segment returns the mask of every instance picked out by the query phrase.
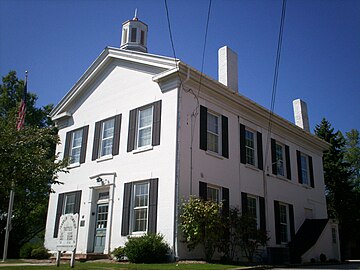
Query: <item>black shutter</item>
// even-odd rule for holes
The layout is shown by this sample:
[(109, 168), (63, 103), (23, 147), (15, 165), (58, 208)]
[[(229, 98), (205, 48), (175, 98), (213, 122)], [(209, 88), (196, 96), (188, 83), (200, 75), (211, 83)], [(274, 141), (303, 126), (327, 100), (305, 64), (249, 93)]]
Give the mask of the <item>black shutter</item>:
[(112, 155), (114, 156), (119, 154), (119, 145), (120, 141), (121, 123), (121, 114), (115, 116), (114, 129), (114, 133), (112, 149)]
[(155, 102), (153, 106), (153, 120), (152, 139), (152, 144), (153, 146), (160, 145), (160, 139), (161, 121), (161, 100), (156, 102)]
[(291, 180), (291, 168), (290, 153), (289, 146), (287, 145), (285, 145), (285, 157), (286, 167), (287, 179)]
[(271, 158), (272, 162), (272, 174), (277, 175), (277, 167), (276, 150), (276, 143), (275, 139), (271, 138), (271, 154), (272, 160)]
[(135, 149), (136, 125), (137, 116), (138, 110), (136, 109), (130, 111), (129, 118), (128, 137), (127, 148), (127, 152), (130, 152)]
[(266, 224), (265, 201), (264, 197), (259, 197), (259, 206), (260, 214), (259, 212), (260, 216), (260, 230), (265, 231), (266, 231)]
[(229, 201), (229, 189), (223, 187), (222, 190), (222, 202), (223, 204), (222, 208), (222, 212), (224, 216), (228, 216), (229, 212), (229, 206), (230, 208)]
[(78, 214), (80, 213), (81, 201), (81, 196), (82, 192), (83, 191), (79, 190), (74, 192), (75, 194), (75, 201), (74, 210), (74, 214), (78, 213)]
[(298, 182), (302, 184), (303, 183), (302, 176), (301, 158), (301, 154), (300, 151), (297, 150), (296, 152), (297, 156), (297, 161), (298, 177)]
[(248, 208), (247, 193), (241, 192), (241, 196), (242, 210), (242, 215), (244, 215), (248, 213)]
[(64, 154), (63, 156), (64, 158), (68, 158), (70, 154), (69, 151), (70, 153), (70, 147), (72, 135), (72, 132), (67, 132), (66, 135), (64, 150)]
[(205, 150), (206, 152), (207, 148), (207, 108), (203, 106), (200, 106), (200, 149)]
[(295, 236), (295, 232), (294, 215), (294, 210), (293, 205), (289, 204), (288, 207), (289, 205), (289, 217), (290, 221), (289, 219), (290, 225), (290, 235), (291, 239), (289, 240), (293, 240)]
[(205, 202), (207, 199), (207, 183), (206, 183), (199, 181), (199, 196), (201, 200), (202, 198)]
[(263, 155), (262, 138), (262, 133), (258, 132), (257, 133), (257, 148), (258, 164), (258, 168), (261, 170), (263, 170)]
[(314, 177), (313, 168), (313, 164), (312, 157), (310, 156), (308, 156), (309, 163), (309, 167), (310, 181), (310, 185), (313, 189), (314, 187)]
[(280, 212), (279, 201), (274, 201), (274, 206), (275, 224), (275, 230), (276, 240), (276, 244), (281, 244), (280, 229)]
[(131, 204), (132, 184), (133, 183), (125, 183), (124, 186), (124, 192), (123, 207), (122, 220), (121, 235), (123, 236), (127, 236), (129, 233), (130, 216)]
[(149, 198), (149, 208), (148, 227), (148, 233), (152, 233), (156, 234), (157, 226), (157, 214), (158, 194), (158, 179), (150, 179)]
[(81, 146), (80, 159), (80, 163), (84, 163), (85, 162), (86, 154), (87, 145), (88, 135), (89, 125), (88, 125), (84, 127), (83, 126), (82, 141)]
[(64, 193), (60, 194), (59, 193), (58, 198), (57, 209), (55, 219), (54, 228), (53, 237), (56, 238), (57, 238), (58, 234), (59, 225), (61, 214), (62, 216), (63, 209), (63, 205)]
[(245, 126), (241, 124), (240, 125), (240, 162), (244, 164), (246, 164), (246, 149), (245, 144)]
[(228, 129), (228, 119), (226, 116), (222, 116), (221, 123), (222, 121), (222, 156), (226, 158), (229, 158), (229, 146)]
[(101, 126), (101, 121), (99, 121), (95, 123), (94, 141), (93, 144), (92, 160), (96, 160), (99, 156), (98, 153), (99, 147), (100, 141), (99, 143), (100, 138)]

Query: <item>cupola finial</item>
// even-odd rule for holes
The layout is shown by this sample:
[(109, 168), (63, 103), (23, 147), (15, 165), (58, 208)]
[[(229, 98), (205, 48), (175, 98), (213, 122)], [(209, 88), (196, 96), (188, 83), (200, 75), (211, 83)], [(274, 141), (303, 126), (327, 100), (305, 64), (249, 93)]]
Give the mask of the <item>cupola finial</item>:
[(137, 13), (137, 8), (135, 8), (135, 12), (133, 20), (138, 20)]

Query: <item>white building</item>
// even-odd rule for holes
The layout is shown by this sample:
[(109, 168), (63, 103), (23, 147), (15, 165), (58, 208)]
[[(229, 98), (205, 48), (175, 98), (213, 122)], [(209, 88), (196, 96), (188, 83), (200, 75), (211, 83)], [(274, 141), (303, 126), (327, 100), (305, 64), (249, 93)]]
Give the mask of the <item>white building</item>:
[[(79, 213), (80, 219), (76, 253), (84, 257), (92, 253), (108, 254), (115, 248), (125, 244), (128, 235), (140, 235), (150, 231), (162, 233), (172, 249), (173, 255), (181, 259), (195, 257), (197, 252), (189, 254), (178, 230), (180, 200), (196, 194), (206, 199), (223, 200), (225, 205), (236, 206), (257, 216), (259, 227), (267, 230), (270, 237), (266, 252), (268, 259), (273, 262), (287, 261), (289, 257), (288, 242), (293, 244), (292, 254), (305, 261), (317, 259), (322, 252), (329, 258), (340, 259), (337, 225), (327, 219), (322, 153), (329, 146), (309, 132), (276, 115), (272, 116), (271, 129), (269, 133), (269, 111), (238, 93), (237, 84), (237, 55), (226, 47), (219, 49), (219, 82), (208, 77), (177, 59), (147, 53), (147, 25), (136, 18), (123, 23), (123, 34), (120, 48), (106, 48), (53, 110), (51, 116), (58, 126), (61, 143), (57, 148), (61, 158), (70, 157), (69, 173), (60, 174), (59, 180), (65, 184), (52, 186), (56, 193), (50, 194), (45, 240), (45, 246), (52, 251), (56, 250), (57, 238), (60, 215), (67, 213)], [(301, 126), (308, 127), (306, 104), (298, 100), (295, 104)]]

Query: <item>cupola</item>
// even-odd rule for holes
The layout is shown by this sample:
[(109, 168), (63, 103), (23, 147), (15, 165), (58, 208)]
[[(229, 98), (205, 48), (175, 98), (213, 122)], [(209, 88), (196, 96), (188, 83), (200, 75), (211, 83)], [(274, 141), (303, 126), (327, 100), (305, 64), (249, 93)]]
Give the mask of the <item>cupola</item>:
[(137, 51), (143, 52), (147, 52), (147, 38), (148, 26), (144, 23), (139, 20), (137, 16), (137, 10), (135, 10), (135, 14), (133, 19), (127, 21), (122, 24), (122, 35), (120, 49), (132, 50)]

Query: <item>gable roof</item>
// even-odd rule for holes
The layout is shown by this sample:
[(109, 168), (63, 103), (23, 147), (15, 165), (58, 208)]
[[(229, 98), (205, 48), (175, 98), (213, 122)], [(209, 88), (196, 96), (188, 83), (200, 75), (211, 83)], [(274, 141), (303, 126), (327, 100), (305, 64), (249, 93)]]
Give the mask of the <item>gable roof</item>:
[(166, 71), (175, 68), (176, 64), (178, 60), (173, 58), (140, 52), (121, 49), (118, 48), (106, 47), (80, 78), (70, 90), (66, 94), (61, 100), (53, 109), (50, 114), (53, 120), (57, 120), (63, 117), (68, 117), (72, 115), (66, 110), (69, 104), (80, 95), (82, 94), (86, 87), (113, 59), (118, 59), (144, 65), (150, 66)]

